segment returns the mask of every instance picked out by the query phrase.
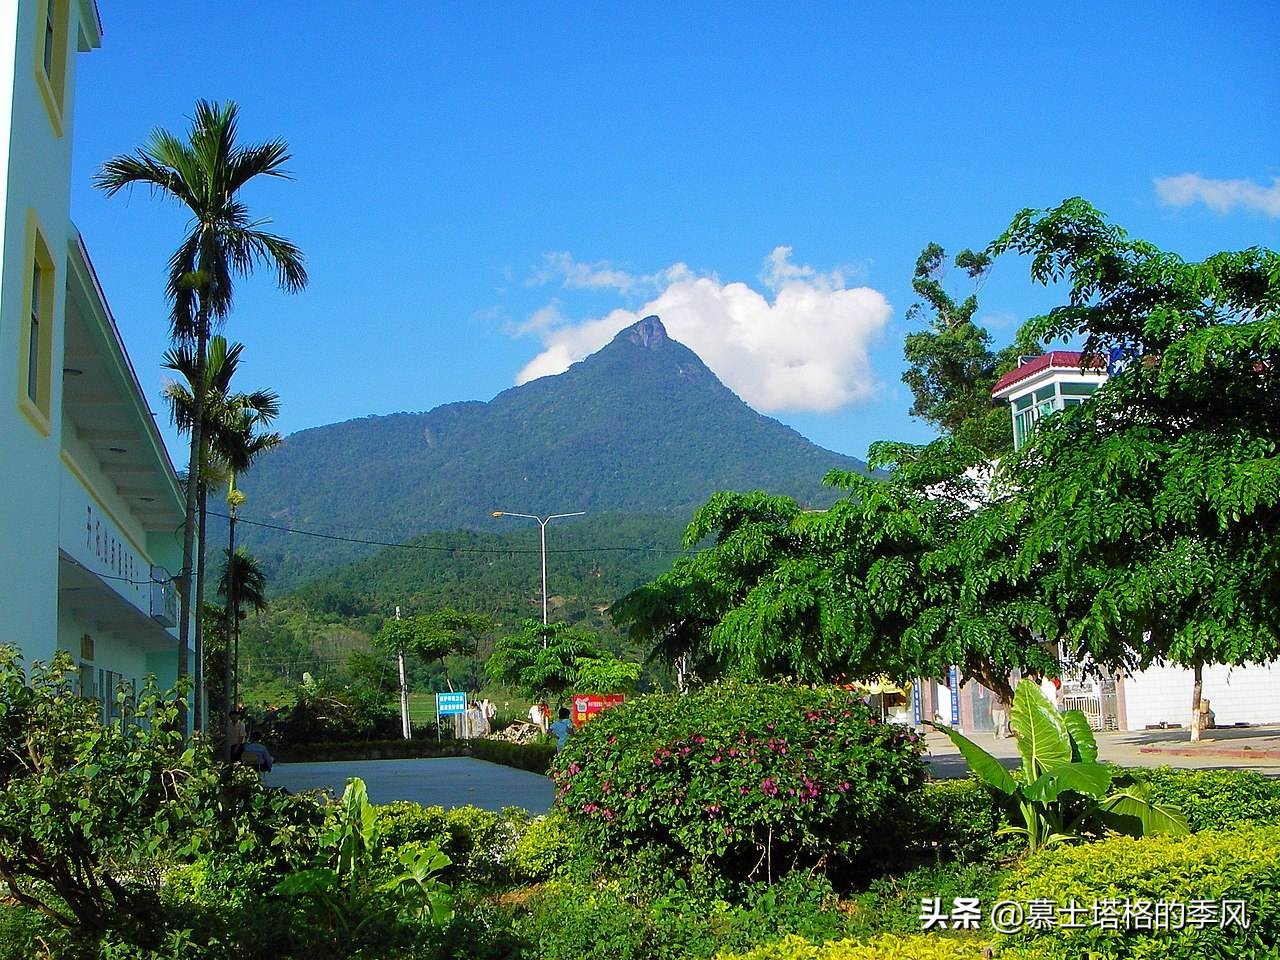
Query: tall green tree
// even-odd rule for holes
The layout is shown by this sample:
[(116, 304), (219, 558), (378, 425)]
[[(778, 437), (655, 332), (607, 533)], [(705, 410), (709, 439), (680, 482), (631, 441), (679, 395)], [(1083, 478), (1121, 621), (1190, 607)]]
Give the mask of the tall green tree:
[(224, 688), (225, 702), (228, 709), (235, 704), (237, 692), (237, 674), (240, 625), (250, 610), (262, 614), (268, 606), (265, 574), (257, 559), (244, 548), (240, 548), (233, 553), (226, 550), (222, 573), (219, 580), (218, 594), (227, 604), (226, 626), (230, 633), (228, 640), (228, 661), (232, 666), (230, 677)]
[(745, 662), (740, 651), (722, 642), (715, 632), (722, 619), (739, 603), (767, 572), (796, 551), (798, 540), (791, 526), (803, 512), (794, 499), (757, 492), (744, 493), (716, 492), (695, 514), (683, 535), (686, 550), (708, 541), (711, 547), (676, 559), (671, 570), (625, 595), (610, 607), (610, 618), (648, 653), (649, 659), (666, 665), (674, 671), (678, 688), (684, 690), (693, 683), (712, 680), (727, 672), (769, 672), (761, 661), (763, 650)]
[[(206, 531), (209, 487), (224, 482), (233, 488), (235, 476), (248, 470), (258, 455), (281, 444), (280, 434), (258, 429), (270, 424), (279, 413), (279, 396), (268, 390), (237, 392), (232, 389), (244, 344), (228, 344), (225, 338), (217, 334), (210, 339), (203, 375), (202, 434), (201, 468), (198, 491), (198, 530)], [(170, 406), (173, 421), (181, 431), (190, 431), (196, 414), (198, 356), (190, 343), (166, 351), (164, 366), (184, 378), (167, 383), (163, 392)], [(204, 620), (203, 616), (196, 623), (194, 648), (197, 667), (194, 690), (196, 729), (205, 729)], [(204, 610), (207, 538), (202, 533), (197, 542), (196, 610)]]
[(988, 531), (1015, 531), (1011, 554), (1033, 582), (1051, 621), (1046, 632), (1104, 665), (1134, 669), (1164, 660), (1193, 670), (1192, 739), (1198, 739), (1203, 665), (1267, 662), (1280, 656), (1280, 275), (1280, 254), (1257, 246), (1190, 261), (1127, 234), (1077, 197), (1049, 210), (1023, 210), (990, 251), (1027, 255), (1034, 282), (1065, 287), (1066, 302), (1028, 323), (1029, 333), (1042, 340), (1083, 339), (1085, 356), (1128, 360), (1089, 402), (1045, 418), (1019, 453), (1002, 464), (1003, 503), (986, 517)]
[[(965, 569), (932, 566), (932, 557), (951, 547), (985, 499), (985, 477), (965, 468), (982, 459), (982, 453), (945, 438), (924, 447), (893, 443), (873, 444), (869, 460), (885, 477), (835, 471), (826, 480), (847, 493), (826, 511), (802, 511), (790, 499), (762, 494), (716, 494), (699, 512), (689, 530), (690, 539), (714, 538), (713, 545), (619, 602), (616, 615), (637, 638), (678, 651), (695, 651), (724, 671), (747, 679), (798, 678), (809, 681), (870, 679), (886, 673), (899, 679), (943, 674), (951, 663), (1011, 701), (1010, 670), (1048, 667), (1053, 662), (1024, 621), (1003, 605), (993, 610), (984, 603), (997, 592), (965, 580)], [(712, 598), (699, 607), (687, 598)]]
[(496, 622), (486, 614), (469, 613), (446, 608), (432, 613), (401, 619), (398, 607), (396, 619), (387, 619), (373, 639), (375, 647), (394, 654), (398, 660), (401, 719), (405, 738), (410, 737), (408, 682), (405, 665), (406, 656), (411, 655), (424, 662), (439, 661), (445, 668), (446, 685), (453, 690), (445, 658), (451, 655), (471, 653), (476, 650), (479, 638), (495, 628)]
[[(187, 232), (168, 262), (166, 292), (171, 305), (171, 332), (176, 342), (193, 344), (195, 360), (192, 383), (204, 383), (207, 347), (213, 323), (225, 320), (233, 310), (235, 281), (263, 265), (275, 270), (278, 284), (289, 293), (301, 290), (308, 281), (302, 254), (291, 241), (262, 229), (266, 221), (254, 218), (240, 193), (251, 182), (262, 177), (288, 178), (283, 166), (290, 159), (287, 144), (279, 139), (243, 146), (238, 143), (238, 109), (235, 104), (198, 101), (186, 139), (158, 127), (138, 150), (106, 160), (93, 181), (110, 196), (136, 185), (145, 185), (155, 194), (177, 202), (190, 214)], [(187, 486), (177, 673), (182, 679), (190, 673), (188, 653), (194, 598), (193, 584), (204, 427), (204, 392), (195, 390), (190, 435), (189, 482)]]
[[(1036, 345), (1026, 341), (993, 351), (989, 332), (973, 320), (979, 306), (976, 290), (959, 300), (944, 285), (946, 252), (938, 243), (929, 243), (916, 261), (912, 284), (919, 299), (907, 312), (909, 322), (924, 318), (925, 328), (907, 334), (903, 350), (909, 365), (902, 378), (912, 391), (913, 403), (909, 413), (930, 423), (945, 435), (954, 436), (960, 444), (978, 449), (988, 458), (997, 458), (1012, 448), (1011, 421), (1005, 404), (992, 400), (991, 390), (999, 376), (1016, 366), (1019, 352), (1036, 352)], [(971, 281), (980, 282), (991, 268), (991, 254), (963, 250), (954, 257), (954, 265)]]
[(519, 632), (499, 639), (486, 665), (486, 673), (495, 682), (515, 687), (533, 698), (546, 696), (557, 703), (575, 686), (585, 661), (613, 658), (602, 647), (594, 634), (557, 622), (546, 624), (534, 619), (527, 619)]

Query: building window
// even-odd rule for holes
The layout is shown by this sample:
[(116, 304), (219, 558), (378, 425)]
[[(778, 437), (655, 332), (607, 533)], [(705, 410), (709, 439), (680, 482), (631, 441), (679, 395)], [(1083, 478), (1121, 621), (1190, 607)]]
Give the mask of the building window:
[(47, 0), (46, 7), (44, 42), (43, 53), (43, 65), (46, 76), (52, 81), (53, 76), (56, 30), (56, 5), (55, 0)]
[(32, 214), (28, 218), (28, 276), (31, 287), (28, 298), (29, 313), (20, 345), (19, 404), (23, 411), (41, 433), (48, 435), (50, 431), (52, 384), (52, 356), (56, 285), (53, 258)]
[(41, 333), (43, 272), (38, 262), (33, 266), (32, 289), (32, 296), (28, 342), (27, 373), (27, 394), (30, 401), (38, 405), (40, 386), (40, 353)]
[(38, 18), (38, 43), (36, 55), (36, 82), (49, 115), (56, 136), (62, 137), (67, 64), (69, 44), (68, 40), (70, 8), (69, 0), (45, 0), (40, 6), (41, 13)]

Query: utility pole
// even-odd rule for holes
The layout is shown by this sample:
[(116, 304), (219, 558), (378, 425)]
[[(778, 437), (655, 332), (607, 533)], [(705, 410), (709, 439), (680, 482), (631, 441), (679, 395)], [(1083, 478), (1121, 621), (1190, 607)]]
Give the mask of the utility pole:
[[(585, 511), (551, 515), (543, 517), (534, 515), (504, 511), (492, 511), (491, 516), (496, 519), (508, 516), (532, 519), (539, 523), (541, 538), (542, 613), (542, 621), (545, 627), (548, 623), (548, 608), (546, 536), (546, 526), (551, 520), (584, 515)], [(547, 642), (544, 630), (543, 643), (545, 649)]]
[[(402, 732), (404, 740), (411, 740), (412, 734), (409, 712), (409, 695), (406, 672), (405, 651), (402, 643), (397, 651), (400, 687), (400, 698), (402, 725)], [(395, 621), (401, 621), (401, 611), (398, 604), (395, 609)]]

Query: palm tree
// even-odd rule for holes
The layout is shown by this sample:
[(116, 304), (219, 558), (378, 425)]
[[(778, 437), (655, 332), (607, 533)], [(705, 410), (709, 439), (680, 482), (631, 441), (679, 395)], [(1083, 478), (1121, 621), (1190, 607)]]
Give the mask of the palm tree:
[(217, 593), (227, 601), (226, 623), (230, 633), (227, 655), (228, 672), (233, 678), (227, 682), (225, 694), (228, 709), (235, 705), (237, 696), (238, 664), (238, 645), (241, 623), (247, 615), (246, 604), (259, 614), (267, 609), (265, 576), (256, 558), (242, 548), (235, 551), (224, 551), (225, 561)]
[[(232, 393), (231, 388), (243, 350), (243, 344), (229, 344), (222, 336), (213, 336), (209, 342), (204, 374), (201, 468), (198, 492), (198, 528), (201, 533), (197, 547), (196, 610), (204, 610), (207, 502), (208, 490), (227, 481), (232, 475), (246, 471), (259, 454), (281, 443), (279, 433), (254, 433), (255, 426), (269, 424), (279, 413), (279, 398), (273, 391), (259, 390), (248, 393)], [(173, 381), (165, 385), (164, 394), (169, 402), (174, 423), (182, 431), (190, 430), (194, 421), (195, 407), (197, 359), (190, 344), (166, 351), (164, 366), (182, 375), (184, 381)], [(195, 627), (195, 729), (206, 729), (205, 684), (203, 673), (204, 629), (202, 616)]]
[[(186, 141), (158, 127), (140, 148), (105, 162), (93, 181), (110, 196), (139, 184), (184, 206), (191, 216), (186, 235), (168, 262), (166, 292), (171, 304), (171, 331), (175, 341), (194, 345), (194, 383), (202, 383), (211, 325), (231, 314), (235, 281), (262, 265), (275, 269), (278, 284), (289, 293), (303, 289), (308, 280), (301, 252), (291, 241), (261, 229), (267, 221), (254, 219), (238, 194), (247, 184), (259, 177), (289, 178), (282, 166), (290, 159), (287, 143), (278, 139), (245, 146), (237, 145), (238, 107), (232, 102), (198, 101)], [(192, 582), (204, 420), (202, 391), (195, 391), (192, 414), (189, 470), (198, 481), (187, 485), (178, 658), (178, 677), (189, 676), (188, 648), (193, 599)]]

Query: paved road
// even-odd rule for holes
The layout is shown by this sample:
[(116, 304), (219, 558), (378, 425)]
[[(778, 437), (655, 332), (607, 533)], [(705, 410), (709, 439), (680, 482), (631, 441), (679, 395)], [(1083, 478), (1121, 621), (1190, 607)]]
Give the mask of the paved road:
[[(1269, 776), (1280, 776), (1280, 759), (1275, 751), (1280, 742), (1280, 730), (1274, 727), (1257, 727), (1205, 731), (1200, 746), (1188, 743), (1188, 732), (1183, 730), (1098, 733), (1099, 758), (1123, 766), (1254, 769)], [(934, 775), (943, 778), (967, 776), (967, 765), (949, 739), (941, 734), (931, 732), (927, 735), (928, 761)], [(997, 741), (988, 734), (977, 734), (970, 739), (1010, 767), (1020, 764), (1015, 742), (1010, 739)], [(1258, 750), (1259, 756), (1247, 759), (1241, 756), (1242, 748)]]
[(470, 805), (496, 811), (508, 806), (520, 807), (534, 814), (546, 813), (552, 802), (554, 789), (548, 777), (471, 758), (426, 759), (380, 760), (278, 764), (264, 778), (269, 786), (283, 786), (293, 792), (327, 788), (340, 795), (348, 777), (360, 777), (365, 781), (370, 800), (379, 804), (400, 800), (414, 801), (420, 804), (453, 807)]

